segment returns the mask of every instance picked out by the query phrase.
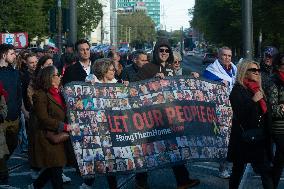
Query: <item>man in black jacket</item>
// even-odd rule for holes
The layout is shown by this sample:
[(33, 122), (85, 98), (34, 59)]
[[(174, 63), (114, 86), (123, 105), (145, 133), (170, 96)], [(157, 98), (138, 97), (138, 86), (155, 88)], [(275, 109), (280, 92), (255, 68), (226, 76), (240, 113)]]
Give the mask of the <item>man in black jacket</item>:
[(14, 50), (14, 46), (7, 44), (0, 44), (0, 80), (3, 84), (5, 89), (8, 93), (8, 98), (7, 102), (8, 112), (7, 116), (2, 126), (4, 126), (6, 129), (5, 133), (6, 141), (10, 154), (0, 159), (0, 186), (5, 185), (9, 189), (8, 180), (8, 168), (6, 162), (17, 146), (18, 142), (19, 123), (19, 119), (21, 111), (22, 99), (21, 83), (20, 79), (19, 72), (12, 67), (12, 65), (16, 58), (16, 54)]
[(84, 39), (81, 39), (77, 41), (75, 45), (75, 49), (78, 55), (78, 60), (75, 64), (68, 66), (63, 76), (62, 80), (62, 84), (64, 85), (70, 82), (75, 81), (85, 81), (86, 77), (90, 74), (91, 70), (90, 51), (90, 45), (88, 41)]
[[(153, 58), (152, 63), (146, 64), (140, 69), (137, 75), (138, 80), (142, 80), (149, 79), (155, 77), (161, 78), (162, 79), (167, 76), (173, 76), (174, 74), (173, 70), (171, 68), (171, 64), (173, 63), (174, 59), (173, 52), (167, 39), (160, 39), (156, 44), (154, 48), (153, 54)], [(189, 173), (187, 169), (184, 164), (180, 164), (182, 165), (176, 165), (172, 166), (173, 171), (176, 179), (178, 189), (185, 189), (191, 187), (197, 186), (200, 182), (199, 179), (190, 179), (189, 177)], [(137, 173), (136, 176), (136, 188), (139, 189), (144, 189), (148, 188), (147, 181), (147, 172), (143, 172), (141, 173)]]
[(123, 80), (131, 82), (138, 81), (137, 74), (140, 68), (142, 68), (145, 64), (149, 63), (148, 60), (147, 53), (142, 50), (138, 50), (134, 53), (133, 58), (133, 63), (130, 65), (126, 66), (124, 70), (123, 70), (125, 78)]

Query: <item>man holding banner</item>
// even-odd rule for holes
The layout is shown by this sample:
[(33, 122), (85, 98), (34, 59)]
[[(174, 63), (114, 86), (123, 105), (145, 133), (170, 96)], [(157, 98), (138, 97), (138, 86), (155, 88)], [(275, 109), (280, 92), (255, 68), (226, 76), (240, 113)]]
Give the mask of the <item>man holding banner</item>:
[[(137, 77), (139, 80), (143, 80), (153, 78), (155, 77), (163, 79), (167, 76), (173, 76), (174, 74), (173, 70), (171, 68), (171, 64), (173, 63), (174, 59), (173, 52), (169, 43), (167, 39), (160, 39), (156, 44), (154, 48), (153, 54), (153, 58), (152, 63), (146, 64), (139, 70)], [(172, 166), (173, 171), (175, 175), (176, 180), (178, 189), (185, 189), (187, 188), (196, 186), (200, 183), (199, 179), (190, 179), (189, 177), (189, 173), (187, 169), (184, 164), (180, 165), (176, 165)], [(137, 189), (141, 189), (148, 188), (147, 180), (148, 176), (146, 171), (141, 173), (137, 173), (136, 176), (136, 187)]]

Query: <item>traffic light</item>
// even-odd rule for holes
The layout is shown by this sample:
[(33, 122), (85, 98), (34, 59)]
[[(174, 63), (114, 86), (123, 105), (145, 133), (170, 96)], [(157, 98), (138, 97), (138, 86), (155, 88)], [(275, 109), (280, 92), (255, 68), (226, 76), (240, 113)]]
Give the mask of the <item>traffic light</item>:
[(55, 8), (51, 8), (49, 11), (49, 31), (52, 33), (56, 33), (56, 27), (57, 29), (56, 24), (56, 10)]
[(70, 10), (66, 8), (62, 8), (62, 23), (63, 21), (62, 26), (63, 27), (62, 30), (64, 32), (68, 32), (70, 29), (70, 21), (69, 17), (70, 13)]

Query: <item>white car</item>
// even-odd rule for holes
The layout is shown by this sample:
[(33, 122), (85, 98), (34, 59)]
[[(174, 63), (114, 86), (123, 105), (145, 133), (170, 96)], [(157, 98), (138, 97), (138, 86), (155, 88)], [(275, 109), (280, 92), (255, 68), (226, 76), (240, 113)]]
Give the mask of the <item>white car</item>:
[(194, 51), (188, 51), (187, 54), (189, 56), (194, 56), (195, 55)]

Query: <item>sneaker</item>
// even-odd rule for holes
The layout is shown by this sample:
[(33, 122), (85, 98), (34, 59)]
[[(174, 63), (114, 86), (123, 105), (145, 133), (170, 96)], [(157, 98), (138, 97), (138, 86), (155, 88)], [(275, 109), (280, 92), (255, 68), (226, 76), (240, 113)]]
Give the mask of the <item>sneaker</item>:
[(30, 173), (32, 180), (36, 180), (39, 176), (40, 175), (40, 171), (31, 170), (31, 175)]
[(230, 174), (228, 170), (223, 170), (225, 171), (220, 171), (219, 173), (219, 177), (225, 179), (229, 179), (230, 178)]
[(92, 186), (89, 186), (84, 183), (80, 186), (80, 189), (92, 189)]
[(10, 186), (12, 185), (0, 185), (0, 189), (19, 189), (21, 188)]
[(62, 174), (62, 179), (64, 184), (65, 183), (71, 182), (71, 178), (66, 176), (63, 172)]
[(178, 189), (185, 189), (194, 187), (200, 184), (200, 180), (198, 179), (189, 179), (187, 183), (182, 185), (178, 185), (177, 188)]
[(29, 185), (28, 184), (28, 189), (35, 189), (33, 183)]

